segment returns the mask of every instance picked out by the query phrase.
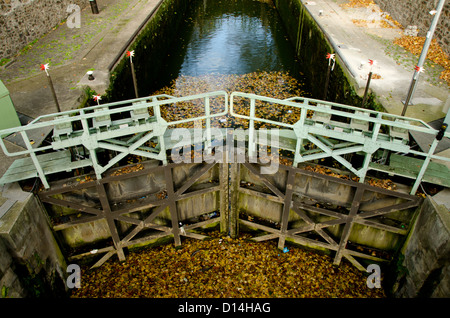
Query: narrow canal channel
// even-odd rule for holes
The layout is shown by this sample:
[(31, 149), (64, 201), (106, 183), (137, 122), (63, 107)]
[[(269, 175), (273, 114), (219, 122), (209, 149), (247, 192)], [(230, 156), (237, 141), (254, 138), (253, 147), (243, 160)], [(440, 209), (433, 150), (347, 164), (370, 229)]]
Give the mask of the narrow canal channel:
[(260, 71), (279, 71), (288, 72), (294, 76), (298, 74), (298, 66), (295, 57), (294, 49), (288, 39), (279, 15), (271, 1), (242, 0), (226, 1), (198, 0), (192, 8), (187, 17), (173, 48), (165, 62), (165, 67), (168, 71), (166, 81), (174, 79), (181, 75), (190, 76), (198, 76), (208, 74), (245, 74)]
[[(132, 48), (136, 50), (135, 64), (140, 96), (153, 95), (161, 92), (168, 93), (167, 86), (175, 87), (186, 84), (188, 77), (191, 87), (184, 87), (177, 95), (183, 95), (218, 90), (232, 90), (237, 89), (249, 91), (246, 87), (233, 85), (240, 80), (253, 87), (263, 85), (274, 87), (273, 83), (282, 81), (292, 88), (291, 96), (301, 92), (303, 96), (309, 96), (308, 82), (302, 72), (302, 64), (296, 59), (295, 49), (288, 37), (280, 16), (272, 0), (192, 0), (185, 3), (171, 0), (161, 21), (155, 27), (144, 30), (144, 35), (136, 41)], [(115, 72), (115, 81), (109, 100), (113, 101), (134, 98), (130, 68), (125, 59)], [(272, 89), (254, 92), (258, 94), (274, 97)], [(209, 84), (199, 88), (196, 82), (197, 78)], [(236, 78), (245, 74), (252, 74), (251, 78)], [(297, 89), (301, 85), (301, 91)]]

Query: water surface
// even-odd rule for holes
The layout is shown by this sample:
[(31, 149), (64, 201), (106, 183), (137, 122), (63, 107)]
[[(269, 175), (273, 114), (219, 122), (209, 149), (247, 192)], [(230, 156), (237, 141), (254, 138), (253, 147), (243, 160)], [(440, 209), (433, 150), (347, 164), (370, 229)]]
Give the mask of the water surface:
[(185, 18), (185, 24), (173, 41), (174, 45), (164, 61), (164, 73), (160, 77), (162, 87), (181, 76), (200, 76), (208, 74), (245, 74), (260, 71), (270, 72), (275, 71), (289, 72), (294, 77), (299, 78), (298, 64), (295, 57), (294, 49), (288, 40), (278, 12), (270, 1), (244, 0), (198, 0), (193, 2), (192, 9)]

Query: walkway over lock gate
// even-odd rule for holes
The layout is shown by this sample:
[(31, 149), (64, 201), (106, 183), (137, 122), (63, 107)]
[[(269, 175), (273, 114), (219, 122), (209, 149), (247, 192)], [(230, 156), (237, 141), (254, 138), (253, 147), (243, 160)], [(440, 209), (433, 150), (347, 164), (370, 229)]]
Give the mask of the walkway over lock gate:
[[(433, 154), (438, 141), (434, 141), (428, 154), (409, 147), (408, 131), (417, 131), (436, 136), (439, 132), (422, 121), (329, 102), (298, 97), (282, 100), (235, 92), (230, 95), (220, 91), (186, 97), (161, 95), (102, 105), (39, 117), (26, 126), (1, 131), (1, 147), (8, 156), (26, 156), (15, 161), (0, 181), (4, 183), (39, 177), (46, 189), (39, 192), (40, 199), (46, 206), (55, 232), (70, 246), (76, 246), (75, 231), (87, 224), (94, 236), (104, 233), (111, 241), (109, 245), (95, 237), (90, 240), (102, 242), (98, 248), (84, 251), (79, 246), (69, 259), (77, 259), (94, 254), (103, 255), (94, 266), (99, 266), (115, 254), (121, 260), (125, 259), (124, 249), (164, 237), (173, 237), (176, 245), (181, 244), (181, 237), (206, 238), (195, 229), (220, 223), (220, 229), (235, 237), (241, 226), (256, 230), (254, 241), (277, 239), (279, 248), (283, 248), (287, 240), (309, 247), (333, 251), (335, 265), (345, 258), (362, 270), (361, 258), (379, 262), (390, 261), (410, 228), (421, 199), (413, 195), (422, 180), (447, 186), (450, 175), (446, 166), (430, 163), (431, 159), (450, 160)], [(166, 151), (193, 145), (190, 138), (172, 140), (174, 128), (191, 123), (194, 128), (184, 128), (183, 133), (195, 133), (195, 127), (204, 127), (200, 139), (206, 152), (213, 147), (226, 143), (223, 160), (180, 164), (170, 163)], [(364, 183), (368, 170), (377, 170), (416, 179), (410, 194), (374, 187)], [(276, 173), (262, 173), (264, 166), (254, 160), (259, 146), (269, 146), (293, 152), (293, 166), (279, 165)], [(298, 168), (301, 163), (332, 157), (358, 178), (359, 182), (329, 176)], [(184, 119), (169, 119), (163, 112), (164, 107), (180, 107), (199, 108), (203, 111)], [(52, 127), (53, 135), (50, 145), (34, 145), (27, 133), (43, 127)], [(27, 150), (9, 153), (3, 138), (13, 133), (22, 135)], [(46, 179), (51, 174), (83, 168), (93, 168), (86, 175), (50, 182)], [(266, 107), (283, 108), (290, 118), (261, 118), (258, 111)], [(226, 129), (222, 124), (231, 118), (241, 119), (249, 126), (245, 129)], [(130, 166), (116, 167), (129, 154), (149, 159)], [(395, 166), (400, 158), (406, 158), (419, 166)], [(350, 159), (351, 154), (363, 157), (357, 164)], [(447, 131), (443, 137), (450, 137)]]
[[(192, 96), (180, 97), (160, 95), (118, 102), (42, 116), (37, 118), (25, 126), (0, 131), (2, 149), (6, 155), (25, 157), (15, 161), (0, 180), (1, 184), (39, 177), (45, 188), (50, 188), (46, 175), (92, 166), (99, 181), (102, 174), (130, 154), (145, 158), (159, 160), (164, 164), (168, 163), (167, 150), (192, 144), (191, 139), (173, 142), (173, 128), (185, 124), (195, 124), (206, 129), (202, 137), (205, 149), (210, 149), (215, 144), (223, 144), (226, 140), (227, 133), (222, 124), (229, 117), (248, 121), (248, 129), (234, 131), (233, 141), (245, 138), (249, 158), (256, 156), (257, 144), (265, 145), (275, 131), (256, 129), (257, 125), (269, 128), (278, 128), (279, 148), (293, 152), (293, 166), (306, 162), (328, 158), (332, 158), (359, 178), (359, 182), (364, 183), (368, 170), (375, 170), (416, 180), (411, 190), (411, 194), (415, 193), (422, 181), (450, 187), (450, 173), (447, 166), (430, 161), (434, 159), (450, 162), (450, 158), (433, 155), (439, 141), (435, 138), (428, 152), (413, 149), (409, 144), (409, 132), (419, 132), (435, 136), (440, 132), (423, 121), (330, 102), (299, 97), (282, 100), (250, 94), (234, 92), (229, 96), (224, 90)], [(161, 107), (181, 107), (201, 109), (198, 115), (193, 113), (191, 118), (170, 119), (161, 115)], [(47, 127), (54, 131), (51, 145), (33, 145), (28, 135), (31, 131)], [(20, 134), (26, 147), (24, 151), (10, 152), (2, 139), (11, 134)], [(258, 114), (260, 109), (278, 108), (291, 115), (289, 122), (282, 118), (262, 117)], [(116, 155), (99, 161), (98, 154), (105, 149)], [(358, 165), (349, 160), (353, 154), (361, 155), (363, 159)], [(450, 132), (445, 132), (444, 137), (449, 138)]]

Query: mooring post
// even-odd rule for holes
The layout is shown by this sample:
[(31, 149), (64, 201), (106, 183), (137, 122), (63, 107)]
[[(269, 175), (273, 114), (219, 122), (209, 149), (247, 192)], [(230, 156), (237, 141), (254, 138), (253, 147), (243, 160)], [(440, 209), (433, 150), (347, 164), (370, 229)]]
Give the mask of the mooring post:
[[(369, 72), (367, 81), (363, 98), (362, 105), (361, 107), (364, 108), (366, 102), (371, 80), (372, 79), (373, 71), (373, 66), (374, 66), (378, 63), (374, 60), (370, 59), (369, 60), (368, 64), (370, 65), (370, 70)], [(363, 65), (362, 63), (361, 65)]]
[(40, 69), (44, 71), (45, 71), (48, 81), (52, 94), (54, 100), (56, 105), (58, 113), (59, 112), (61, 112), (60, 106), (58, 101), (54, 87), (52, 80), (48, 71), (49, 69), (49, 63), (45, 64), (41, 64), (41, 65)]
[(90, 2), (91, 9), (93, 14), (99, 14), (99, 12), (96, 0), (89, 0)]
[(130, 59), (130, 63), (132, 75), (132, 77), (134, 88), (136, 98), (139, 98), (137, 83), (136, 75), (133, 60), (133, 58), (135, 54), (134, 52), (136, 51), (132, 50), (134, 51), (127, 51), (127, 57), (131, 58)]
[(367, 97), (369, 89), (372, 76), (372, 71), (370, 71), (368, 77), (363, 98), (362, 105), (361, 107), (364, 108), (367, 100)]
[(329, 84), (330, 79), (331, 71), (333, 71), (335, 66), (335, 54), (328, 53), (326, 57), (328, 60), (328, 66), (325, 84), (324, 91), (323, 100), (327, 101), (327, 97)]

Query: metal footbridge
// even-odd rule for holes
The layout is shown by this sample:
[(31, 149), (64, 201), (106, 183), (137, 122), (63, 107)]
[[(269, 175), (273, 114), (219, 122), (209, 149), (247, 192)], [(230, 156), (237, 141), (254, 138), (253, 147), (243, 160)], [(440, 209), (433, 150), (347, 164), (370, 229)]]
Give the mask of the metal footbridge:
[[(91, 167), (95, 172), (97, 179), (101, 179), (103, 174), (129, 155), (158, 160), (165, 164), (169, 161), (168, 151), (176, 147), (192, 145), (191, 139), (176, 140), (172, 138), (174, 129), (181, 126), (202, 127), (201, 141), (206, 149), (211, 149), (212, 145), (223, 144), (230, 130), (222, 124), (230, 118), (244, 122), (248, 127), (233, 130), (233, 140), (245, 142), (248, 156), (255, 156), (258, 145), (271, 145), (268, 137), (274, 132), (260, 127), (277, 128), (278, 148), (293, 152), (293, 165), (329, 158), (335, 160), (358, 178), (358, 182), (364, 182), (368, 172), (374, 170), (415, 180), (410, 194), (415, 194), (422, 181), (450, 187), (450, 172), (446, 165), (434, 161), (436, 160), (450, 162), (450, 158), (433, 154), (441, 138), (450, 138), (450, 132), (435, 129), (421, 120), (324, 101), (295, 96), (284, 100), (237, 92), (216, 91), (192, 96), (178, 97), (158, 95), (112, 103), (41, 116), (23, 126), (0, 131), (0, 146), (7, 156), (18, 157), (0, 179), (0, 184), (14, 182), (38, 177), (45, 188), (49, 188), (48, 176), (55, 173), (68, 172), (81, 168)], [(423, 151), (412, 146), (408, 136), (413, 132), (428, 134), (433, 141), (428, 151)], [(44, 128), (52, 131), (51, 141), (46, 144), (34, 144), (29, 135)], [(20, 135), (25, 146), (23, 151), (10, 151), (4, 139), (11, 134)], [(179, 119), (167, 115), (172, 107), (195, 108), (190, 117)], [(261, 116), (259, 109), (282, 109), (291, 120), (267, 115)], [(352, 155), (357, 155), (362, 160), (352, 160)]]

